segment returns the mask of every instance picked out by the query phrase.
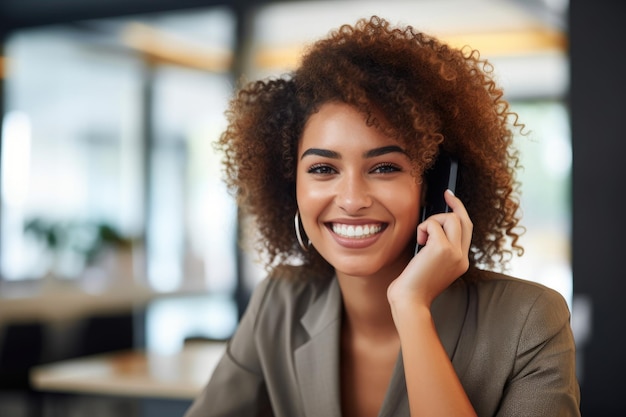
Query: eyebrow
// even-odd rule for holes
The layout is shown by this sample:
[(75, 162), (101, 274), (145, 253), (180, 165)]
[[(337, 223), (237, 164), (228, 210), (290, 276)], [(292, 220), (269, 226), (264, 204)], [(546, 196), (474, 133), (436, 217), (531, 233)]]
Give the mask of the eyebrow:
[(325, 149), (313, 148), (309, 148), (302, 154), (301, 158), (302, 160), (305, 156), (314, 155), (315, 155), (328, 158), (337, 159), (341, 159), (341, 158), (340, 154), (334, 151), (329, 150)]
[[(406, 154), (405, 150), (400, 147), (396, 145), (389, 145), (391, 146), (386, 146), (369, 150), (364, 153), (363, 156), (365, 158), (371, 158), (383, 155), (390, 153), (398, 152), (404, 154)], [(335, 159), (341, 159), (341, 155), (337, 152), (331, 150), (315, 148), (309, 148), (302, 154), (301, 159), (309, 155), (315, 155), (328, 158)]]
[(404, 154), (406, 154), (405, 150), (400, 147), (396, 145), (389, 145), (391, 146), (386, 146), (370, 150), (364, 153), (364, 157), (366, 158), (370, 158), (380, 156), (385, 154), (398, 152)]

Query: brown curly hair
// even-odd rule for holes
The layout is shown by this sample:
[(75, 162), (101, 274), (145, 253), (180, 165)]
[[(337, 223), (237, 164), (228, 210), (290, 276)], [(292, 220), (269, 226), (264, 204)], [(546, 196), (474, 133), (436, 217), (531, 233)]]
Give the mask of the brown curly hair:
[(364, 114), (368, 122), (401, 142), (411, 158), (417, 178), (432, 165), (441, 150), (457, 157), (460, 165), (456, 193), (465, 205), (474, 225), (470, 258), (471, 267), (465, 278), (472, 279), (477, 268), (504, 270), (513, 253), (522, 254), (524, 249), (517, 242), (524, 229), (518, 226), (519, 186), (514, 173), (520, 165), (518, 151), (514, 149), (512, 127), (523, 128), (491, 76), (492, 67), (471, 48), (455, 49), (409, 26), (403, 28), (393, 27), (384, 19), (374, 16), (367, 20), (362, 18), (353, 26), (345, 25), (308, 47), (297, 70), (281, 77), (252, 82), (240, 89), (231, 102), (226, 114), (229, 124), (216, 146), (223, 153), (226, 181), (244, 214), (252, 216), (258, 236), (256, 242), (268, 270), (298, 260), (319, 275), (332, 275), (332, 269), (313, 248), (305, 253), (297, 244), (293, 219), (297, 209), (295, 179), (298, 143), (307, 119), (325, 103), (333, 101), (349, 104)]

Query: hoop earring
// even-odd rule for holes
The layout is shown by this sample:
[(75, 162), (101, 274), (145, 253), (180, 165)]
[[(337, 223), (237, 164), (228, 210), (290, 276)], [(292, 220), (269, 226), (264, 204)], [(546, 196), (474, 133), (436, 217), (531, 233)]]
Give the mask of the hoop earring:
[(297, 240), (300, 246), (304, 252), (308, 252), (308, 246), (309, 246), (310, 246), (311, 242), (312, 241), (308, 240), (308, 245), (305, 245), (303, 239), (302, 239), (300, 223), (299, 210), (297, 210), (294, 217), (294, 223)]

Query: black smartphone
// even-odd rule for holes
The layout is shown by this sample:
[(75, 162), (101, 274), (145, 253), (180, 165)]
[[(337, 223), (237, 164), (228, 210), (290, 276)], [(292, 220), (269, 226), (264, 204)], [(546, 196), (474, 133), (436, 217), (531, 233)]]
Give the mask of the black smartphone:
[[(458, 160), (455, 158), (445, 153), (441, 153), (433, 166), (425, 173), (424, 182), (426, 189), (426, 193), (421, 215), (421, 221), (425, 220), (430, 216), (437, 213), (448, 213), (450, 209), (444, 199), (444, 191), (449, 188), (452, 192), (456, 192), (456, 186), (458, 175)], [(417, 244), (415, 254), (422, 248)]]

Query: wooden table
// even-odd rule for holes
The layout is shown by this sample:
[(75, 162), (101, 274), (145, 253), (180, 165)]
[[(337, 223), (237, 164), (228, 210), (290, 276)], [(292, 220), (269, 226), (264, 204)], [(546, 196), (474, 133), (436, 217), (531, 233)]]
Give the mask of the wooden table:
[(186, 344), (180, 352), (170, 355), (159, 354), (137, 350), (112, 353), (68, 360), (36, 367), (31, 372), (31, 381), (34, 388), (41, 391), (74, 394), (92, 394), (149, 398), (164, 398), (192, 400), (201, 392), (225, 349), (225, 342), (194, 342)]

